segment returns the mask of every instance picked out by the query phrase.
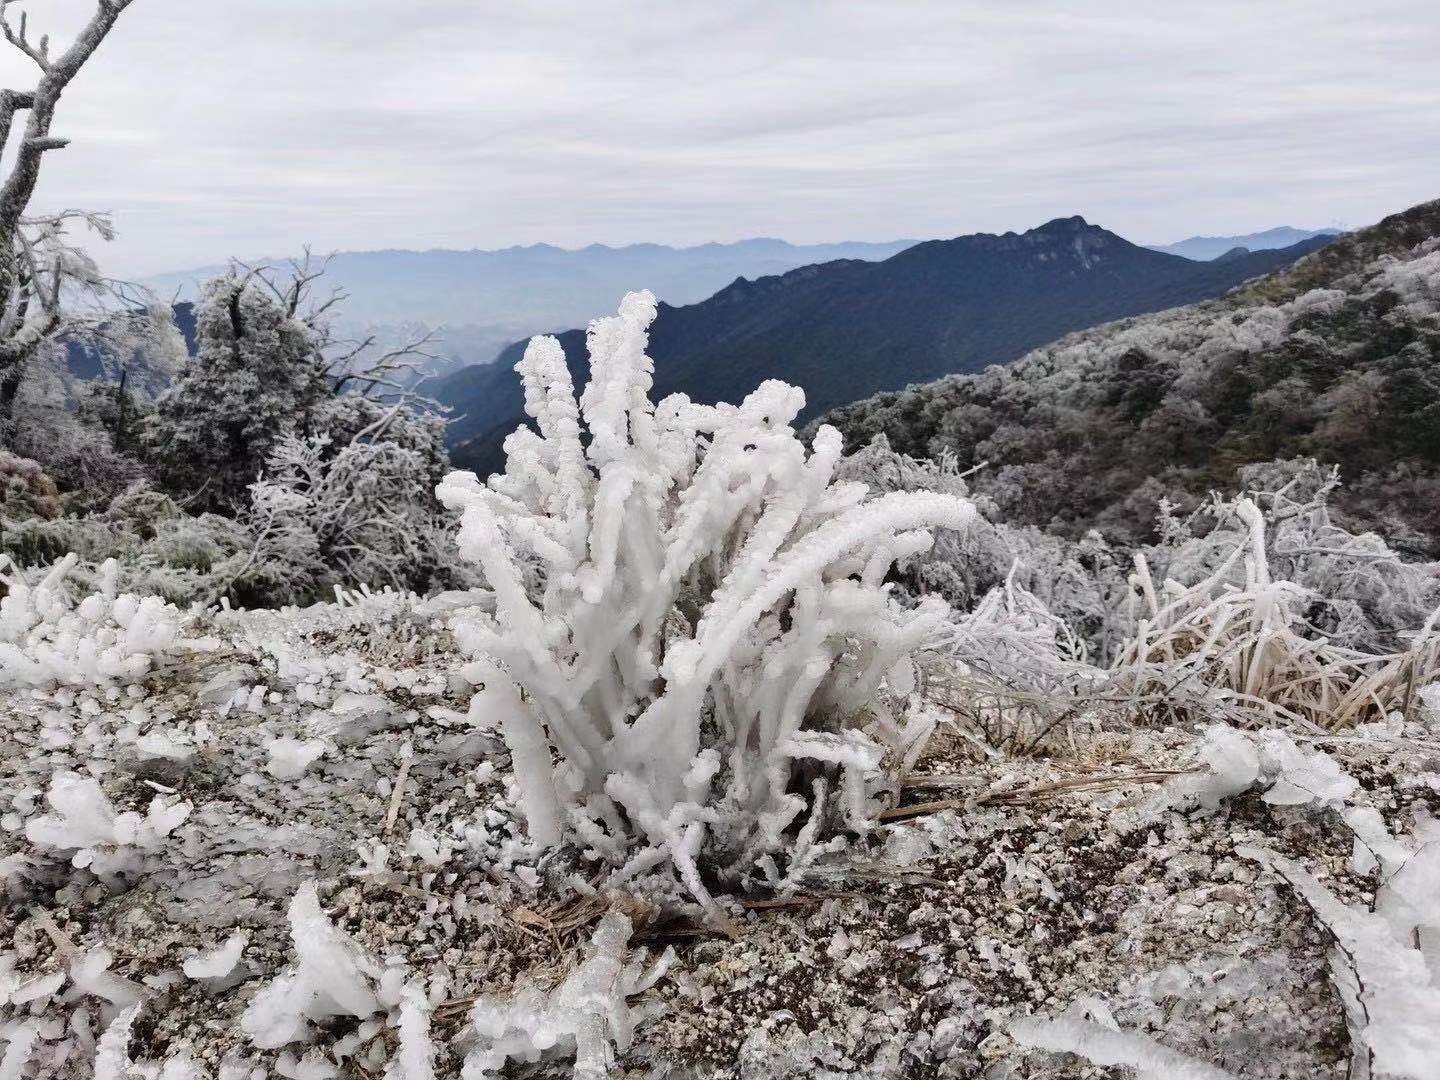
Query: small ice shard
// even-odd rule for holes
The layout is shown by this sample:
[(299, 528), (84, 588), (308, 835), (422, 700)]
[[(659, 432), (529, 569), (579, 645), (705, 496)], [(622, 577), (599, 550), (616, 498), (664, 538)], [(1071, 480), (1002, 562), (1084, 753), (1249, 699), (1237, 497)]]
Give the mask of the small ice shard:
[(200, 953), (186, 960), (181, 967), (187, 977), (198, 980), (221, 979), (231, 974), (241, 958), (245, 946), (248, 942), (248, 936), (242, 932), (236, 932), (229, 937), (224, 944), (208, 952)]
[(324, 753), (325, 743), (321, 740), (300, 740), (288, 737), (281, 737), (267, 741), (266, 748), (269, 759), (266, 767), (271, 776), (284, 780), (295, 779), (303, 775), (310, 765)]

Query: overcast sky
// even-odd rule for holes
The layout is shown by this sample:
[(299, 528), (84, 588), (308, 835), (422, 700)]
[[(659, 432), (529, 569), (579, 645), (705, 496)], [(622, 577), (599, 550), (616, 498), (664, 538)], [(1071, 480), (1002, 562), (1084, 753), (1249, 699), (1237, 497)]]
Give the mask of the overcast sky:
[[(313, 247), (319, 250), (654, 242), (686, 244), (770, 234), (799, 242), (941, 236), (1018, 229), (1075, 212), (1143, 243), (1277, 226), (1359, 225), (1440, 193), (1440, 3), (1314, 0), (1186, 3), (864, 2), (484, 2), (461, 0), (137, 0), (64, 99), (54, 130), (75, 142), (47, 159), (42, 202), (113, 210), (121, 237), (100, 254), (107, 268), (130, 275)], [(94, 4), (77, 0), (28, 0), (33, 24), (66, 39)], [(7, 86), (28, 85), (25, 64), (7, 55), (0, 72)]]

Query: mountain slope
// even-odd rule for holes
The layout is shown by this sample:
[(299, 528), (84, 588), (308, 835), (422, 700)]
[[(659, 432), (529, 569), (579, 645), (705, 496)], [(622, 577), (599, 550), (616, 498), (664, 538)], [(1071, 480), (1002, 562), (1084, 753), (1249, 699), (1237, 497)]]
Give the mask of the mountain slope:
[[(1077, 217), (1056, 220), (1022, 234), (980, 234), (918, 244), (882, 262), (836, 261), (753, 281), (739, 279), (704, 302), (680, 308), (663, 304), (650, 336), (657, 394), (681, 391), (700, 401), (739, 400), (766, 378), (779, 378), (804, 388), (807, 395), (807, 417), (872, 393), (1012, 359), (1069, 331), (1132, 314), (1162, 309), (1217, 295), (1246, 280), (1286, 264), (1323, 241), (1310, 240), (1296, 248), (1246, 254), (1218, 263), (1201, 263), (1145, 249)], [(431, 393), (462, 416), (451, 430), (452, 458), (462, 466), (490, 472), (502, 464), (501, 441), (522, 419), (522, 396), (513, 365), (523, 351), (524, 342), (509, 347), (491, 368), (463, 370), (431, 386)], [(572, 369), (582, 384), (585, 355), (583, 331), (559, 335)]]
[(1283, 226), (1258, 232), (1232, 236), (1195, 236), (1167, 245), (1150, 245), (1150, 249), (1200, 261), (1212, 260), (1225, 256), (1238, 247), (1250, 252), (1288, 247), (1318, 237), (1339, 235), (1341, 230), (1333, 228), (1309, 230)]
[[(506, 344), (522, 336), (579, 323), (604, 310), (637, 281), (645, 281), (658, 296), (676, 305), (704, 299), (737, 277), (778, 274), (803, 265), (843, 258), (881, 260), (909, 246), (913, 241), (793, 245), (778, 239), (758, 238), (727, 244), (714, 243), (685, 248), (651, 244), (569, 250), (544, 244), (498, 250), (390, 250), (336, 253), (329, 261), (323, 285), (339, 287), (349, 295), (341, 315), (352, 328), (383, 329), (417, 323), (432, 328), (446, 328), (441, 348), (468, 363), (487, 363)], [(209, 267), (163, 275), (146, 282), (160, 295), (194, 298), (198, 283), (223, 272), (224, 267)]]
[(1122, 540), (1142, 539), (1151, 529), (1158, 497), (1192, 504), (1209, 490), (1229, 488), (1239, 466), (1304, 455), (1340, 466), (1346, 483), (1336, 497), (1359, 526), (1377, 529), (1412, 553), (1440, 554), (1440, 200), (1385, 218), (1218, 300), (1102, 326), (1061, 339), (1011, 364), (861, 400), (827, 415), (854, 449), (882, 433), (896, 450), (916, 456), (955, 455), (962, 469), (989, 462), (972, 480), (1006, 521), (1039, 525), (1073, 536), (1095, 526)]

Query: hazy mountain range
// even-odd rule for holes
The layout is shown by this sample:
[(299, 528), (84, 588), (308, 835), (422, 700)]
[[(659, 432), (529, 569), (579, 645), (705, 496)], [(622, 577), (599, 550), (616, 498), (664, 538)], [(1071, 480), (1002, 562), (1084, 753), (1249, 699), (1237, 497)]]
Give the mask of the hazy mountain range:
[(1239, 249), (1244, 249), (1239, 253), (1286, 248), (1316, 237), (1339, 235), (1342, 230), (1335, 228), (1311, 230), (1282, 226), (1258, 232), (1228, 236), (1195, 236), (1167, 245), (1150, 245), (1151, 249), (1195, 260), (1207, 261), (1225, 256)]
[[(1317, 236), (1285, 249), (1247, 253), (1216, 262), (1201, 262), (1141, 247), (1078, 217), (1058, 219), (1024, 233), (978, 234), (920, 243), (879, 262), (833, 261), (754, 280), (738, 279), (702, 303), (679, 307), (663, 303), (651, 333), (650, 354), (656, 362), (655, 397), (679, 390), (702, 402), (738, 401), (766, 378), (779, 378), (805, 389), (808, 405), (801, 419), (874, 393), (1010, 360), (1065, 333), (1111, 320), (1215, 297), (1244, 281), (1283, 266), (1327, 241)], [(432, 384), (429, 392), (460, 416), (450, 429), (455, 464), (483, 473), (501, 467), (503, 438), (523, 420), (521, 388), (513, 367), (525, 345), (517, 341), (494, 364), (468, 367)], [(583, 329), (559, 335), (577, 385), (584, 385), (586, 364)], [(590, 314), (615, 310), (613, 297)]]
[[(333, 254), (322, 286), (341, 287), (350, 297), (339, 310), (342, 332), (352, 335), (373, 334), (388, 346), (433, 329), (440, 339), (433, 374), (444, 374), (470, 364), (490, 362), (507, 344), (536, 333), (583, 325), (598, 312), (610, 310), (625, 291), (645, 286), (670, 305), (685, 306), (704, 300), (739, 278), (754, 280), (783, 274), (799, 267), (842, 260), (881, 261), (916, 244), (913, 240), (795, 245), (779, 239), (756, 238), (681, 248), (645, 243), (614, 247), (599, 245), (574, 250), (543, 244), (494, 250), (377, 250)], [(1239, 246), (1253, 251), (1288, 246), (1324, 232), (1283, 227), (1233, 237), (1195, 237), (1155, 249), (1193, 259), (1212, 260)], [(219, 264), (160, 275), (146, 281), (161, 297), (195, 299), (200, 283), (225, 271)]]
[[(489, 362), (506, 343), (532, 334), (579, 324), (612, 307), (626, 291), (643, 285), (671, 304), (686, 305), (706, 298), (738, 277), (760, 277), (783, 273), (796, 267), (840, 259), (881, 260), (911, 245), (911, 240), (794, 245), (779, 239), (760, 238), (679, 248), (651, 243), (614, 247), (595, 245), (574, 251), (544, 244), (495, 250), (387, 250), (335, 253), (321, 285), (341, 288), (349, 295), (340, 318), (347, 333), (374, 332), (387, 342), (411, 335), (417, 326), (436, 329), (443, 340), (438, 351), (451, 357), (453, 366)], [(200, 283), (225, 271), (218, 265), (161, 275), (144, 282), (162, 296), (193, 299)]]

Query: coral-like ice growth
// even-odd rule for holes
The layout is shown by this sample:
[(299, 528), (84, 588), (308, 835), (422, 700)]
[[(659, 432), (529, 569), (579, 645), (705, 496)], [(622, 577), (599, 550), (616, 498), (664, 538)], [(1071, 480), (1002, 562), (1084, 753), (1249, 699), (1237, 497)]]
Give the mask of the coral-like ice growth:
[[(508, 471), (482, 485), (472, 473), (452, 473), (439, 488), (443, 502), (462, 513), (461, 554), (479, 564), (494, 594), (494, 612), (475, 610), (456, 617), (456, 637), (479, 662), (467, 672), (478, 687), (471, 718), (499, 730), (511, 748), (532, 837), (552, 845), (568, 825), (588, 849), (629, 876), (668, 860), (692, 895), (716, 915), (700, 870), (704, 863), (732, 882), (765, 867), (789, 845), (784, 832), (808, 807), (790, 788), (796, 771), (840, 772), (850, 826), (864, 826), (864, 785), (888, 750), (903, 756), (917, 736), (881, 699), (885, 680), (913, 685), (908, 658), (942, 623), (946, 606), (930, 599), (907, 611), (893, 601), (884, 583), (888, 570), (930, 547), (930, 529), (965, 529), (975, 517), (967, 501), (937, 492), (894, 493), (870, 500), (865, 485), (832, 481), (840, 450), (839, 433), (822, 428), (809, 454), (790, 426), (805, 400), (798, 388), (766, 381), (740, 405), (698, 405), (677, 394), (653, 406), (648, 397), (652, 365), (644, 351), (656, 301), (647, 292), (627, 295), (618, 314), (590, 326), (591, 377), (577, 403), (558, 342), (535, 338), (518, 367), (538, 433), (522, 427), (507, 439)], [(552, 744), (567, 764), (558, 777), (549, 766)]]

